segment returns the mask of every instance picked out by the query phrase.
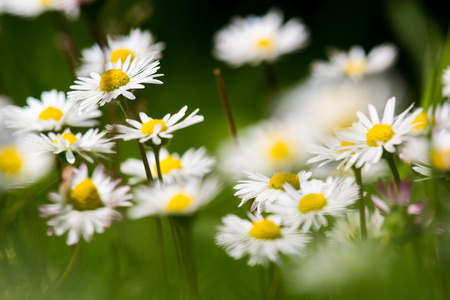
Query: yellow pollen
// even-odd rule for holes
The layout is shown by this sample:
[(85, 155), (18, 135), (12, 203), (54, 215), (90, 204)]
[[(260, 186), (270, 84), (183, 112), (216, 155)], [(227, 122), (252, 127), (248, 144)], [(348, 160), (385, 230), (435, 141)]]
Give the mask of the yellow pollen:
[(113, 63), (116, 63), (120, 58), (123, 65), (127, 58), (131, 53), (131, 58), (130, 62), (134, 60), (135, 57), (133, 52), (127, 49), (117, 49), (119, 50), (115, 50), (111, 55), (110, 61)]
[(288, 182), (293, 188), (297, 190), (300, 189), (299, 175), (291, 173), (276, 172), (272, 177), (269, 182), (270, 188), (284, 191), (283, 185)]
[(439, 151), (435, 148), (433, 148), (431, 152), (431, 161), (434, 166), (438, 169), (442, 171), (446, 171), (450, 170), (450, 149), (445, 150), (443, 151)]
[[(172, 156), (169, 156), (160, 162), (161, 172), (163, 174), (168, 174), (174, 169), (181, 169), (182, 167), (181, 161), (177, 159)], [(155, 165), (155, 173), (157, 173), (157, 170)]]
[[(412, 125), (416, 124), (413, 128), (413, 130), (417, 132), (417, 131), (424, 130), (428, 127), (429, 123), (429, 119), (427, 114), (426, 113), (422, 111), (414, 120), (412, 123)], [(416, 123), (420, 123), (418, 124)]]
[[(352, 146), (356, 144), (354, 143), (345, 141), (341, 141), (340, 146), (340, 147), (347, 146)], [(341, 153), (345, 151), (348, 151), (348, 149), (346, 150), (339, 150), (340, 154)]]
[(45, 7), (49, 7), (54, 0), (41, 0), (42, 5)]
[(50, 106), (45, 109), (39, 114), (39, 119), (43, 120), (47, 120), (52, 119), (56, 121), (59, 121), (63, 115), (63, 112), (59, 109)]
[(7, 145), (0, 148), (0, 170), (4, 173), (13, 174), (17, 174), (20, 170), (22, 165), (22, 161), (18, 153), (17, 149), (13, 146), (11, 146)]
[(185, 210), (191, 203), (192, 202), (191, 198), (183, 194), (177, 194), (179, 195), (175, 195), (170, 201), (167, 207), (170, 212), (181, 212)]
[(353, 77), (357, 77), (363, 75), (366, 70), (367, 66), (367, 62), (366, 59), (362, 58), (361, 59), (351, 60), (347, 60), (345, 63), (344, 67), (344, 71), (348, 76)]
[(75, 187), (70, 193), (69, 198), (69, 202), (75, 210), (83, 211), (90, 210), (94, 210), (103, 206), (100, 196), (97, 189), (95, 185), (90, 178), (86, 178)]
[(386, 124), (375, 124), (366, 134), (367, 143), (369, 146), (376, 147), (378, 146), (377, 142), (387, 143), (394, 135), (395, 134), (390, 125)]
[(301, 213), (308, 213), (308, 212), (320, 210), (327, 205), (327, 200), (324, 196), (323, 194), (310, 193), (305, 196), (299, 201), (299, 205), (298, 208)]
[(264, 49), (269, 49), (273, 48), (273, 40), (270, 38), (261, 38), (257, 43), (257, 48)]
[(110, 69), (101, 75), (100, 84), (100, 90), (104, 92), (110, 92), (116, 90), (122, 86), (126, 85), (130, 80), (127, 74), (122, 71), (123, 70), (117, 69)]
[[(65, 140), (69, 141), (69, 145), (73, 145), (73, 143), (77, 140), (76, 136), (72, 133), (71, 132), (67, 132), (62, 135), (63, 140)], [(52, 142), (57, 143), (58, 143), (56, 139)]]
[(273, 147), (271, 150), (271, 154), (273, 158), (277, 159), (281, 159), (289, 157), (290, 153), (288, 146), (285, 143), (281, 142), (277, 142)]
[(267, 219), (265, 219), (257, 222), (253, 222), (253, 225), (249, 233), (252, 237), (259, 239), (263, 239), (270, 240), (277, 239), (281, 237), (280, 226), (277, 225), (271, 221)]
[(153, 133), (154, 129), (154, 128), (157, 124), (161, 124), (161, 132), (167, 130), (168, 128), (163, 120), (158, 119), (154, 119), (150, 121), (142, 124), (141, 132), (144, 134), (146, 134), (150, 135)]

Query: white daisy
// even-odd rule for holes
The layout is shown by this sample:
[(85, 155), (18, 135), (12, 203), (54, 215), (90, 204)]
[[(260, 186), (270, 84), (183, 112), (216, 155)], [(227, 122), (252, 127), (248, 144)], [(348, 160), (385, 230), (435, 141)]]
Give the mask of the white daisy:
[(50, 227), (48, 234), (60, 236), (68, 230), (67, 244), (72, 245), (78, 243), (81, 236), (89, 243), (92, 239), (94, 232), (103, 233), (105, 228), (109, 227), (113, 220), (121, 220), (121, 215), (115, 208), (133, 205), (128, 200), (132, 199), (132, 195), (128, 194), (130, 190), (130, 186), (118, 186), (120, 179), (114, 180), (105, 174), (103, 165), (99, 164), (95, 169), (91, 177), (88, 174), (88, 169), (86, 165), (82, 164), (79, 169), (69, 167), (65, 169), (63, 179), (58, 193), (51, 193), (47, 196), (54, 204), (40, 206), (41, 216), (45, 217), (54, 216), (46, 222)]
[(318, 77), (338, 77), (347, 76), (350, 78), (355, 80), (360, 79), (366, 75), (382, 72), (391, 66), (395, 61), (397, 57), (397, 50), (392, 44), (383, 44), (372, 49), (367, 55), (362, 47), (358, 46), (353, 46), (348, 53), (336, 50), (331, 53), (330, 58), (330, 62), (317, 62), (312, 64), (312, 70), (314, 75)]
[(218, 228), (219, 233), (215, 236), (216, 244), (224, 248), (228, 254), (235, 259), (239, 259), (246, 255), (249, 255), (248, 265), (252, 266), (257, 265), (266, 265), (270, 262), (279, 262), (280, 253), (290, 255), (303, 255), (303, 251), (310, 238), (293, 227), (281, 227), (279, 222), (270, 217), (264, 218), (260, 215), (256, 215), (248, 214), (252, 221), (245, 220), (240, 218), (235, 215), (228, 215), (222, 218), (223, 225)]
[(251, 207), (251, 211), (257, 210), (259, 214), (268, 206), (277, 201), (281, 195), (285, 194), (284, 185), (285, 183), (289, 183), (294, 189), (299, 190), (303, 182), (309, 179), (311, 172), (302, 171), (297, 174), (284, 172), (277, 172), (270, 178), (258, 173), (247, 172), (243, 171), (247, 175), (250, 180), (241, 180), (238, 185), (234, 186), (234, 189), (238, 190), (234, 195), (243, 199), (239, 205), (240, 207), (249, 200), (255, 198)]
[(313, 179), (302, 183), (301, 190), (297, 190), (286, 183), (284, 187), (287, 193), (271, 206), (267, 207), (267, 211), (274, 213), (273, 217), (284, 224), (291, 226), (298, 227), (302, 224), (302, 230), (306, 232), (312, 227), (314, 230), (318, 230), (321, 226), (326, 226), (328, 223), (325, 217), (327, 215), (336, 217), (341, 216), (349, 211), (347, 207), (353, 204), (358, 198), (358, 193), (359, 189), (352, 177), (339, 177), (335, 178), (329, 177), (325, 182)]
[(159, 61), (153, 61), (153, 58), (136, 58), (131, 62), (132, 57), (130, 54), (123, 64), (120, 58), (116, 64), (109, 62), (106, 67), (106, 72), (99, 74), (94, 72), (90, 74), (91, 78), (80, 77), (75, 81), (76, 85), (69, 87), (75, 91), (68, 92), (68, 97), (69, 101), (79, 102), (80, 107), (80, 111), (83, 112), (87, 109), (94, 106), (98, 103), (100, 107), (121, 95), (133, 101), (136, 97), (128, 90), (141, 89), (145, 87), (142, 83), (162, 84), (162, 82), (154, 78), (162, 76), (162, 74), (155, 74), (159, 68)]
[(113, 131), (118, 133), (115, 138), (120, 138), (126, 141), (134, 139), (139, 139), (140, 144), (150, 140), (153, 144), (157, 145), (161, 144), (161, 139), (169, 139), (173, 137), (172, 132), (198, 123), (203, 121), (204, 117), (200, 115), (196, 115), (199, 109), (194, 110), (191, 114), (186, 117), (183, 121), (179, 122), (184, 116), (188, 106), (184, 106), (179, 112), (173, 115), (167, 114), (161, 119), (153, 119), (142, 112), (139, 115), (141, 122), (135, 121), (137, 120), (126, 119), (126, 122), (133, 126), (134, 128), (122, 125), (107, 126), (108, 130)]
[[(376, 163), (380, 160), (384, 150), (391, 153), (396, 152), (396, 146), (401, 144), (405, 140), (404, 136), (409, 133), (414, 125), (413, 121), (421, 111), (419, 108), (407, 116), (408, 111), (412, 108), (412, 105), (394, 119), (395, 100), (395, 96), (387, 101), (387, 102), (381, 122), (374, 107), (369, 105), (370, 120), (361, 112), (356, 113), (360, 121), (349, 128), (337, 131), (336, 134), (340, 139), (353, 144), (348, 146), (348, 150), (354, 152), (346, 164), (346, 169), (354, 164), (356, 168), (360, 168), (366, 163), (372, 164)], [(344, 158), (348, 154), (343, 154)]]
[(3, 10), (8, 13), (20, 16), (33, 18), (38, 16), (42, 14), (47, 11), (59, 11), (64, 12), (67, 17), (73, 20), (79, 17), (79, 1), (77, 0), (13, 0), (3, 0)]
[(51, 152), (55, 154), (66, 152), (66, 160), (72, 165), (75, 161), (75, 157), (74, 152), (79, 154), (83, 158), (92, 163), (95, 161), (88, 154), (92, 154), (96, 156), (103, 157), (103, 153), (116, 153), (112, 149), (116, 144), (109, 139), (102, 138), (106, 135), (107, 131), (99, 132), (99, 129), (89, 129), (85, 134), (79, 133), (74, 134), (67, 128), (62, 134), (57, 134), (50, 132), (47, 136), (41, 133), (40, 136), (31, 133), (27, 138), (30, 149), (40, 152)]
[[(160, 162), (162, 175), (165, 183), (171, 183), (175, 181), (186, 181), (194, 178), (198, 178), (202, 177), (211, 171), (211, 169), (215, 163), (214, 159), (206, 154), (206, 150), (203, 146), (202, 148), (196, 149), (192, 148), (186, 151), (181, 157), (176, 153), (169, 153), (166, 148), (161, 148), (160, 153)], [(134, 184), (139, 183), (147, 179), (144, 167), (142, 160), (130, 158), (121, 164), (121, 172), (132, 177), (128, 180), (130, 184)], [(153, 174), (157, 174), (156, 163), (154, 153), (151, 151), (147, 151), (147, 158)]]
[(431, 160), (431, 164), (440, 171), (445, 172), (450, 171), (450, 128), (445, 129), (437, 130), (432, 134)]
[(22, 133), (36, 131), (40, 132), (45, 131), (60, 131), (64, 126), (83, 127), (92, 127), (98, 124), (98, 121), (93, 119), (100, 117), (102, 113), (98, 109), (96, 105), (81, 115), (78, 114), (75, 103), (67, 101), (65, 93), (53, 90), (48, 92), (43, 92), (40, 100), (31, 97), (27, 98), (27, 107), (8, 106), (4, 108), (5, 123), (7, 127), (18, 133)]
[(207, 204), (217, 195), (221, 188), (218, 179), (214, 178), (208, 178), (203, 181), (199, 179), (193, 179), (185, 183), (157, 184), (152, 187), (140, 187), (135, 190), (135, 200), (137, 204), (129, 210), (129, 216), (135, 219), (153, 215), (189, 215), (194, 213)]
[(152, 57), (155, 59), (160, 59), (162, 50), (166, 47), (163, 42), (155, 43), (155, 39), (149, 30), (142, 31), (138, 29), (131, 30), (129, 35), (123, 36), (107, 36), (107, 46), (103, 49), (97, 44), (90, 48), (82, 51), (82, 63), (76, 73), (80, 76), (86, 76), (93, 72), (99, 73), (100, 74), (106, 71), (105, 66), (107, 62), (116, 63), (118, 60), (125, 61), (128, 56), (132, 54), (131, 61), (136, 57)]
[(237, 67), (247, 63), (254, 65), (259, 64), (264, 61), (268, 62), (272, 62), (276, 60), (282, 55), (298, 50), (304, 47), (309, 37), (307, 29), (299, 19), (292, 19), (283, 25), (283, 17), (280, 11), (273, 9), (264, 16), (260, 17), (250, 16), (244, 19), (240, 17), (235, 17), (228, 26), (220, 30), (214, 37), (214, 55), (219, 59), (233, 66)]

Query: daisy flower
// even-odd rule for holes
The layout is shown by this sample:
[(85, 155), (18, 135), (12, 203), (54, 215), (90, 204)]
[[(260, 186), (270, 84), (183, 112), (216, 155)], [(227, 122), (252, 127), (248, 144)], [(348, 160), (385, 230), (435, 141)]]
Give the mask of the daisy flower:
[[(396, 146), (401, 144), (405, 139), (405, 135), (409, 133), (414, 125), (413, 120), (421, 113), (421, 109), (417, 109), (412, 113), (407, 115), (413, 104), (402, 113), (394, 118), (395, 102), (395, 97), (388, 99), (384, 112), (383, 117), (380, 122), (376, 109), (371, 105), (369, 105), (370, 121), (363, 113), (359, 112), (357, 114), (360, 122), (354, 124), (350, 128), (337, 131), (336, 134), (340, 139), (349, 143), (348, 151), (355, 152), (346, 164), (346, 169), (353, 165), (357, 168), (362, 167), (365, 163), (372, 164), (379, 162), (384, 150), (391, 153), (396, 151)], [(348, 154), (343, 154), (344, 158)]]
[(79, 15), (79, 1), (77, 0), (13, 0), (3, 0), (3, 10), (9, 13), (14, 15), (32, 18), (40, 15), (47, 11), (59, 11), (64, 12), (67, 17), (72, 20), (77, 19)]
[(92, 154), (96, 156), (103, 157), (102, 153), (116, 153), (112, 149), (116, 144), (109, 139), (103, 138), (108, 131), (99, 132), (99, 129), (89, 129), (85, 134), (79, 133), (74, 134), (67, 128), (62, 134), (57, 134), (50, 132), (47, 136), (41, 133), (40, 136), (35, 134), (30, 134), (27, 138), (30, 149), (40, 152), (51, 152), (55, 154), (66, 152), (66, 160), (72, 165), (75, 161), (75, 157), (74, 152), (78, 154), (89, 162), (94, 163), (93, 159), (87, 154)]
[(235, 215), (228, 215), (222, 218), (223, 225), (218, 228), (219, 233), (215, 236), (216, 244), (224, 248), (229, 255), (235, 259), (239, 259), (246, 255), (249, 255), (248, 265), (252, 266), (257, 265), (266, 265), (270, 262), (278, 262), (280, 254), (295, 255), (303, 255), (303, 251), (310, 238), (296, 229), (291, 227), (282, 227), (278, 221), (270, 217), (265, 218), (258, 214), (254, 215), (248, 214), (251, 221), (245, 220), (240, 218)]
[[(181, 157), (176, 153), (170, 153), (164, 148), (160, 148), (160, 163), (162, 175), (165, 183), (171, 183), (175, 181), (186, 181), (193, 178), (199, 178), (210, 172), (212, 167), (215, 163), (214, 159), (206, 154), (206, 150), (203, 146), (202, 148), (196, 149), (192, 148), (186, 151)], [(129, 184), (134, 184), (139, 183), (147, 179), (144, 167), (142, 160), (131, 158), (122, 163), (120, 168), (122, 173), (132, 176), (129, 180)], [(147, 157), (151, 169), (154, 174), (157, 174), (156, 163), (154, 153), (151, 151), (147, 151)]]
[(39, 208), (42, 217), (53, 217), (46, 222), (50, 227), (48, 234), (60, 236), (68, 231), (68, 235), (66, 241), (67, 245), (72, 245), (78, 243), (81, 236), (89, 243), (92, 239), (94, 232), (103, 233), (105, 228), (109, 227), (113, 220), (121, 220), (121, 214), (115, 209), (118, 207), (127, 207), (132, 205), (128, 200), (132, 199), (132, 195), (129, 194), (130, 186), (118, 186), (120, 179), (114, 180), (105, 174), (103, 165), (100, 164), (96, 167), (91, 176), (88, 175), (88, 169), (86, 165), (82, 164), (79, 169), (71, 167), (66, 168), (63, 175), (63, 180), (60, 186), (58, 193), (49, 193), (48, 198), (55, 203), (47, 205), (43, 205)]
[(247, 63), (254, 65), (258, 65), (262, 62), (273, 62), (283, 55), (303, 48), (308, 40), (309, 34), (306, 28), (299, 19), (292, 19), (283, 25), (283, 17), (280, 11), (272, 9), (263, 17), (250, 16), (244, 19), (240, 17), (236, 17), (232, 19), (231, 24), (220, 30), (214, 37), (214, 54), (217, 59), (224, 61), (232, 66), (237, 67)]
[(41, 93), (41, 101), (31, 97), (27, 98), (27, 107), (8, 106), (4, 108), (5, 123), (7, 127), (16, 132), (21, 133), (37, 131), (37, 132), (50, 131), (60, 131), (64, 126), (83, 127), (92, 127), (98, 124), (98, 121), (93, 119), (100, 117), (102, 113), (98, 109), (96, 105), (81, 115), (78, 114), (75, 103), (67, 101), (65, 93), (54, 90)]
[(446, 128), (448, 129), (443, 129), (435, 131), (432, 136), (431, 158), (431, 162), (434, 167), (439, 171), (446, 172), (450, 171), (450, 128)]
[(69, 101), (73, 101), (79, 103), (81, 112), (98, 104), (102, 106), (121, 95), (133, 101), (136, 97), (128, 90), (140, 89), (144, 88), (143, 83), (163, 84), (162, 82), (154, 78), (162, 76), (162, 74), (155, 74), (159, 68), (159, 61), (153, 61), (153, 58), (136, 58), (131, 62), (132, 56), (129, 54), (124, 64), (120, 58), (115, 64), (108, 62), (106, 66), (106, 72), (99, 74), (94, 72), (90, 74), (91, 78), (80, 77), (75, 81), (76, 85), (69, 87), (75, 91), (68, 92), (68, 97)]
[(318, 230), (321, 226), (327, 226), (328, 222), (325, 216), (330, 216), (339, 217), (350, 211), (347, 207), (355, 203), (358, 198), (358, 187), (355, 183), (353, 177), (339, 177), (335, 178), (329, 177), (325, 182), (313, 179), (313, 180), (302, 182), (301, 186), (301, 190), (297, 190), (288, 184), (283, 185), (286, 192), (287, 193), (271, 206), (267, 207), (267, 211), (274, 213), (273, 217), (285, 225), (297, 227), (302, 226), (302, 230), (306, 232), (312, 227), (314, 230)]
[(383, 44), (372, 49), (367, 55), (362, 47), (358, 46), (353, 46), (348, 53), (336, 50), (331, 53), (330, 58), (330, 62), (317, 62), (312, 64), (312, 71), (315, 76), (320, 77), (338, 77), (347, 76), (353, 80), (357, 80), (367, 75), (381, 72), (389, 68), (395, 61), (397, 57), (397, 50), (392, 44)]
[(132, 62), (137, 57), (152, 57), (155, 59), (160, 59), (162, 50), (166, 47), (163, 42), (155, 43), (155, 39), (149, 30), (142, 31), (138, 29), (131, 30), (129, 35), (123, 36), (107, 36), (107, 45), (103, 50), (97, 43), (92, 47), (82, 51), (82, 63), (76, 73), (80, 76), (88, 76), (90, 73), (95, 72), (100, 74), (106, 71), (105, 66), (107, 62), (117, 63), (118, 60), (125, 61), (130, 54)]
[(140, 143), (144, 143), (150, 140), (154, 145), (161, 145), (161, 139), (169, 139), (173, 137), (172, 132), (198, 123), (203, 121), (204, 117), (196, 114), (200, 109), (195, 110), (183, 120), (180, 121), (184, 116), (188, 107), (184, 106), (179, 112), (173, 115), (167, 114), (161, 119), (153, 119), (142, 112), (139, 115), (141, 122), (135, 121), (137, 120), (126, 119), (126, 122), (133, 126), (134, 128), (122, 125), (107, 126), (107, 129), (118, 133), (115, 138), (122, 139), (126, 141), (134, 139), (138, 139)]
[(214, 178), (208, 178), (203, 181), (199, 179), (193, 179), (185, 183), (158, 184), (152, 187), (145, 186), (135, 189), (135, 200), (137, 204), (129, 210), (129, 216), (135, 219), (153, 215), (191, 215), (207, 204), (217, 195), (221, 188), (218, 179)]
[(308, 180), (311, 175), (311, 172), (302, 171), (297, 174), (284, 172), (277, 172), (270, 178), (258, 173), (247, 172), (243, 171), (247, 175), (250, 180), (241, 180), (238, 185), (234, 186), (234, 189), (238, 190), (234, 195), (243, 199), (239, 205), (240, 207), (249, 200), (255, 198), (250, 211), (257, 209), (258, 213), (261, 213), (265, 207), (273, 203), (279, 199), (281, 195), (285, 194), (284, 185), (286, 182), (295, 189), (298, 190), (301, 188), (302, 182)]

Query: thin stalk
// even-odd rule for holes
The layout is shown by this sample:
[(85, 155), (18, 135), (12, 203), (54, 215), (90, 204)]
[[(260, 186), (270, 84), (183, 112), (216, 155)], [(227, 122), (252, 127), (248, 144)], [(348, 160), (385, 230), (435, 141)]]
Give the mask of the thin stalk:
[(53, 285), (49, 290), (48, 294), (50, 295), (54, 293), (61, 284), (65, 281), (72, 270), (79, 256), (81, 248), (81, 241), (74, 246), (72, 256), (68, 265), (63, 273), (59, 278)]
[(264, 267), (262, 265), (259, 269), (260, 284), (261, 298), (262, 300), (266, 300), (266, 292), (265, 279), (265, 275), (266, 271)]
[(395, 159), (393, 154), (384, 152), (383, 157), (387, 162), (391, 171), (392, 175), (393, 175), (395, 184), (396, 184), (397, 190), (399, 190), (400, 184), (400, 177), (397, 166), (396, 165)]
[(359, 205), (360, 225), (361, 235), (361, 239), (363, 240), (367, 239), (367, 232), (366, 223), (365, 212), (364, 195), (362, 179), (361, 172), (361, 168), (352, 167), (355, 176), (356, 182), (359, 188), (359, 202), (358, 200)]
[(269, 270), (269, 271), (271, 274), (271, 283), (269, 288), (268, 297), (269, 300), (276, 299), (276, 295), (277, 293), (278, 287), (280, 280), (280, 272), (278, 267), (275, 263), (271, 263)]
[(238, 141), (236, 129), (229, 102), (225, 86), (222, 75), (221, 74), (221, 69), (217, 68), (213, 70), (213, 71), (217, 84), (220, 96), (224, 111), (226, 115), (229, 128), (230, 129), (233, 141), (236, 147), (238, 147)]
[(177, 263), (177, 264), (179, 268), (179, 273), (180, 289), (181, 299), (185, 299), (186, 297), (184, 289), (185, 284), (184, 280), (183, 271), (183, 257), (180, 242), (177, 233), (176, 225), (172, 217), (169, 216), (169, 222), (171, 229), (173, 241), (176, 253)]
[(436, 257), (440, 282), (441, 289), (442, 295), (442, 299), (445, 300), (449, 299), (448, 296), (447, 285), (447, 281), (445, 277), (445, 267), (443, 264), (440, 246), (439, 239), (438, 235), (435, 234), (434, 239), (435, 237), (435, 245)]
[(161, 147), (160, 145), (156, 145), (152, 143), (152, 145), (154, 152), (155, 160), (157, 171), (158, 178), (161, 183), (163, 183), (163, 178), (161, 170), (160, 161), (160, 151)]

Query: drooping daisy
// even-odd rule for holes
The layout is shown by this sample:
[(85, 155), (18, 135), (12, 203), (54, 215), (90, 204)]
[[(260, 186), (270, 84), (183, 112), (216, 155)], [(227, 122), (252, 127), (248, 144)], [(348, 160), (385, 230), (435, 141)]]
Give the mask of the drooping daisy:
[(77, 71), (78, 76), (87, 76), (91, 73), (94, 72), (101, 74), (106, 71), (105, 66), (107, 62), (116, 63), (118, 60), (125, 61), (128, 56), (132, 54), (131, 61), (138, 57), (153, 57), (155, 60), (161, 58), (161, 52), (165, 46), (163, 42), (155, 43), (155, 39), (149, 30), (142, 31), (138, 29), (131, 30), (129, 35), (123, 36), (107, 36), (107, 46), (103, 49), (97, 44), (90, 48), (82, 51), (82, 64)]
[(418, 109), (407, 116), (408, 111), (412, 108), (412, 105), (399, 115), (394, 118), (395, 102), (395, 97), (388, 99), (384, 112), (381, 122), (374, 107), (369, 104), (370, 121), (361, 111), (356, 114), (361, 122), (354, 123), (352, 127), (335, 132), (339, 138), (349, 143), (348, 150), (355, 153), (351, 157), (346, 164), (346, 169), (354, 164), (356, 168), (362, 167), (365, 163), (372, 164), (376, 163), (380, 160), (384, 150), (391, 153), (396, 152), (396, 146), (401, 144), (404, 140), (404, 136), (410, 132), (412, 127), (415, 126), (412, 122), (422, 110)]
[(129, 186), (118, 186), (121, 180), (114, 180), (105, 174), (103, 165), (100, 164), (96, 167), (91, 176), (88, 175), (88, 169), (86, 165), (82, 164), (79, 169), (68, 167), (64, 172), (64, 176), (58, 193), (51, 193), (47, 196), (54, 204), (40, 206), (41, 216), (46, 217), (54, 216), (46, 222), (50, 227), (48, 234), (60, 236), (68, 231), (68, 235), (66, 241), (67, 245), (72, 245), (78, 243), (81, 236), (89, 243), (92, 239), (94, 232), (103, 233), (105, 228), (109, 227), (113, 220), (121, 220), (121, 214), (115, 209), (118, 207), (127, 207), (133, 205), (128, 200), (132, 199)]
[(60, 11), (65, 13), (68, 18), (73, 20), (79, 17), (79, 5), (80, 5), (78, 0), (19, 0), (3, 0), (3, 10), (9, 13), (14, 15), (32, 18), (40, 15), (47, 11)]
[[(181, 157), (176, 153), (169, 153), (166, 148), (161, 148), (160, 153), (161, 172), (165, 183), (171, 183), (175, 181), (186, 181), (194, 178), (198, 178), (202, 177), (211, 171), (212, 166), (215, 164), (215, 160), (206, 154), (206, 150), (204, 147), (197, 149), (192, 148), (186, 151)], [(121, 172), (127, 175), (133, 176), (129, 180), (129, 184), (135, 184), (146, 180), (146, 174), (142, 160), (130, 158), (121, 164)], [(147, 156), (152, 173), (157, 175), (156, 161), (153, 151), (147, 152)]]
[(366, 54), (363, 48), (359, 46), (354, 46), (347, 52), (335, 50), (330, 55), (330, 62), (319, 62), (313, 63), (312, 68), (313, 74), (318, 77), (338, 77), (347, 76), (353, 80), (357, 80), (367, 75), (382, 72), (391, 66), (395, 61), (397, 57), (397, 50), (392, 44), (385, 44), (374, 47), (366, 56)]
[(60, 131), (64, 126), (72, 127), (94, 127), (99, 122), (94, 119), (100, 117), (101, 113), (95, 104), (91, 109), (86, 110), (84, 114), (79, 115), (75, 103), (67, 101), (65, 93), (53, 90), (48, 92), (43, 92), (40, 100), (31, 97), (27, 98), (27, 107), (8, 106), (4, 108), (5, 123), (7, 127), (16, 132), (21, 133), (37, 131), (37, 132), (50, 131)]
[(135, 200), (137, 204), (129, 210), (129, 216), (136, 219), (152, 215), (191, 215), (210, 202), (217, 194), (221, 188), (218, 179), (214, 178), (208, 178), (203, 181), (195, 178), (185, 183), (159, 184), (152, 187), (140, 187), (135, 190)]
[(31, 149), (40, 152), (51, 152), (55, 154), (66, 152), (66, 160), (72, 165), (75, 161), (75, 157), (74, 152), (78, 154), (89, 162), (93, 163), (94, 161), (89, 155), (93, 155), (101, 157), (106, 153), (116, 153), (111, 149), (115, 146), (115, 142), (113, 142), (109, 139), (104, 138), (107, 132), (107, 131), (99, 132), (99, 129), (89, 129), (85, 134), (79, 133), (74, 134), (67, 128), (62, 134), (56, 134), (51, 132), (47, 135), (41, 134), (39, 135), (31, 134), (27, 137), (27, 141)]
[(301, 188), (302, 182), (308, 180), (311, 175), (311, 172), (302, 171), (297, 174), (285, 172), (277, 172), (270, 178), (258, 173), (245, 172), (250, 180), (241, 180), (238, 185), (234, 186), (234, 189), (238, 190), (234, 195), (242, 199), (238, 207), (240, 207), (249, 200), (255, 198), (250, 211), (257, 209), (258, 213), (261, 213), (265, 207), (270, 205), (279, 199), (281, 195), (285, 194), (284, 185), (286, 182), (295, 189), (298, 190)]
[(325, 182), (314, 179), (302, 183), (301, 190), (297, 190), (288, 184), (283, 185), (286, 192), (287, 193), (271, 206), (267, 207), (267, 211), (274, 213), (273, 217), (286, 225), (297, 227), (301, 226), (303, 231), (308, 231), (311, 227), (316, 231), (322, 226), (327, 226), (328, 222), (325, 216), (331, 216), (338, 217), (343, 215), (349, 211), (348, 206), (352, 205), (358, 198), (358, 187), (355, 183), (353, 177), (339, 177), (335, 178), (329, 177)]
[(215, 237), (217, 245), (223, 247), (228, 254), (235, 259), (239, 259), (247, 255), (249, 256), (248, 265), (252, 266), (257, 265), (266, 265), (270, 262), (278, 262), (280, 254), (297, 255), (303, 255), (303, 250), (311, 238), (292, 227), (282, 227), (278, 221), (270, 217), (265, 218), (260, 215), (253, 215), (249, 213), (250, 221), (242, 219), (234, 215), (228, 215), (222, 218), (223, 225), (218, 228), (218, 233)]
[(159, 68), (159, 61), (154, 61), (153, 58), (134, 58), (131, 63), (132, 56), (130, 54), (123, 64), (120, 58), (115, 64), (108, 62), (106, 68), (106, 72), (99, 74), (94, 72), (90, 74), (90, 78), (80, 77), (75, 82), (76, 84), (69, 87), (75, 91), (68, 92), (68, 97), (69, 101), (79, 102), (80, 107), (80, 111), (83, 112), (87, 109), (94, 106), (98, 103), (100, 107), (121, 95), (133, 101), (136, 97), (128, 90), (140, 89), (144, 88), (143, 83), (163, 84), (155, 78), (162, 76), (162, 74), (155, 74)]
[(167, 114), (161, 119), (154, 119), (141, 112), (139, 115), (141, 122), (135, 121), (137, 120), (126, 119), (126, 122), (133, 126), (134, 128), (122, 125), (107, 126), (108, 130), (113, 131), (118, 133), (116, 138), (120, 138), (126, 141), (134, 139), (139, 139), (140, 144), (150, 140), (156, 145), (161, 144), (161, 139), (169, 139), (173, 137), (172, 132), (198, 123), (203, 121), (204, 117), (196, 114), (200, 109), (195, 110), (182, 121), (179, 122), (184, 116), (188, 107), (184, 106), (179, 112), (173, 115)]
[(299, 19), (292, 19), (283, 25), (283, 17), (280, 11), (272, 9), (263, 17), (250, 16), (244, 19), (240, 17), (235, 17), (228, 26), (220, 30), (214, 37), (214, 55), (220, 60), (224, 61), (232, 66), (237, 67), (248, 63), (254, 65), (260, 64), (262, 62), (272, 62), (278, 59), (282, 55), (296, 51), (304, 47), (309, 37), (307, 29)]

